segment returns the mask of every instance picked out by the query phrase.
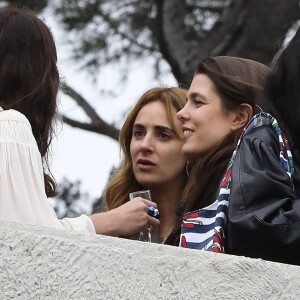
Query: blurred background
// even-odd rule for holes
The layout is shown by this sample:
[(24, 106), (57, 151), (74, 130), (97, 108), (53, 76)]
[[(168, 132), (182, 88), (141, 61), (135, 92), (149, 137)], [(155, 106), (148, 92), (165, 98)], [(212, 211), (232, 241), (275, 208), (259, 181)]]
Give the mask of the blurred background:
[(76, 216), (82, 213), (91, 213), (95, 207), (101, 206), (102, 195), (112, 170), (118, 167), (121, 157), (117, 141), (119, 131), (130, 109), (146, 89), (159, 85), (180, 86), (188, 88), (198, 62), (209, 56), (228, 55), (253, 59), (269, 65), (280, 48), (292, 37), (299, 25), (300, 13), (299, 0), (128, 0), (16, 0), (0, 1), (0, 6), (19, 6), (33, 9), (51, 29), (57, 46), (58, 56), (58, 65), (62, 83), (58, 98), (60, 115), (57, 124), (57, 138), (53, 141), (51, 171), (57, 182), (61, 193), (60, 197), (50, 200), (59, 216)]

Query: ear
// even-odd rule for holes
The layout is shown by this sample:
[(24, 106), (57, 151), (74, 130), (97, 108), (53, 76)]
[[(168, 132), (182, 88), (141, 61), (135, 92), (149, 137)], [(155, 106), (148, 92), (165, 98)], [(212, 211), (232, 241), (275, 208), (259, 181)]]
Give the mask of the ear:
[(253, 115), (253, 111), (252, 106), (246, 103), (242, 103), (239, 107), (239, 108), (235, 110), (234, 115), (234, 117), (231, 126), (231, 130), (234, 131), (241, 128), (246, 126), (246, 125), (252, 117)]

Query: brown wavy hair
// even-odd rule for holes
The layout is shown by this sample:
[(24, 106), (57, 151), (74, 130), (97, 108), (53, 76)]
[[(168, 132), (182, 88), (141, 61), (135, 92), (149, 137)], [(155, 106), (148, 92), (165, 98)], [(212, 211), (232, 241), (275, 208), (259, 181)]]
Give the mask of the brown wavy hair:
[(120, 146), (124, 156), (120, 169), (115, 173), (106, 190), (106, 198), (107, 208), (110, 210), (120, 206), (129, 200), (128, 193), (143, 189), (143, 188), (137, 181), (134, 175), (132, 161), (130, 151), (130, 145), (132, 137), (133, 126), (138, 113), (145, 105), (151, 102), (158, 101), (164, 104), (165, 108), (166, 108), (167, 118), (173, 130), (179, 135), (175, 128), (175, 124), (173, 119), (172, 112), (173, 106), (178, 111), (182, 109), (186, 102), (186, 97), (187, 91), (181, 88), (165, 88), (157, 87), (149, 90), (143, 94), (129, 114), (121, 130), (119, 140)]
[[(231, 110), (237, 108), (243, 103), (250, 104), (254, 112), (258, 112), (257, 104), (263, 106), (260, 102), (264, 84), (268, 74), (270, 73), (270, 69), (266, 66), (260, 63), (251, 60), (234, 57), (221, 56), (206, 59), (197, 66), (195, 77), (198, 74), (206, 74), (212, 81), (216, 90), (220, 97), (223, 105), (226, 110)], [(179, 221), (185, 213), (205, 207), (213, 203), (216, 199), (219, 185), (225, 172), (230, 159), (243, 128), (242, 128), (228, 134), (217, 148), (213, 150), (200, 160), (194, 162), (189, 179), (183, 193), (183, 202), (181, 206), (181, 211), (178, 211)], [(171, 244), (178, 245), (181, 227), (181, 222), (178, 221), (172, 233), (166, 241), (167, 244)]]
[(57, 195), (55, 181), (51, 176), (45, 173), (45, 169), (49, 171), (47, 155), (49, 146), (53, 136), (53, 119), (57, 110), (56, 98), (59, 86), (59, 76), (56, 64), (57, 60), (56, 47), (51, 33), (48, 27), (31, 11), (27, 9), (13, 8), (0, 9), (0, 105), (5, 109), (14, 109), (24, 114), (29, 121), (40, 152), (43, 159), (45, 188), (47, 196), (50, 197)]

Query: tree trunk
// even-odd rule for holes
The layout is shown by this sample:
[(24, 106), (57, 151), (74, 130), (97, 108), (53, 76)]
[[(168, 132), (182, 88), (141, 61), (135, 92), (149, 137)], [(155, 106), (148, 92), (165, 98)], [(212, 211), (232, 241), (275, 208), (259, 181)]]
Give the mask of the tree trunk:
[[(222, 55), (229, 55), (252, 59), (263, 63), (269, 64), (285, 37), (288, 30), (300, 17), (299, 0), (231, 0), (229, 4), (224, 0), (219, 1), (221, 7), (213, 8), (214, 1), (195, 1), (199, 8), (202, 4), (207, 5), (207, 10), (214, 10), (220, 12), (220, 17), (209, 31), (202, 30), (200, 35), (195, 28), (194, 35), (199, 37), (192, 39), (187, 33), (186, 21), (189, 11), (186, 0), (154, 0), (157, 9), (156, 24), (153, 33), (158, 44), (160, 54), (169, 64), (178, 83), (188, 87), (193, 77), (194, 72), (198, 63), (207, 57)], [(64, 92), (73, 98), (89, 117), (91, 123), (83, 123), (66, 117), (64, 121), (72, 126), (102, 134), (117, 140), (118, 130), (111, 124), (107, 124), (81, 95), (69, 87)]]
[(224, 9), (220, 18), (216, 23), (214, 27), (201, 38), (199, 39), (196, 47), (194, 41), (189, 41), (186, 37), (184, 23), (184, 0), (162, 0), (162, 16), (163, 20), (161, 29), (164, 34), (164, 38), (160, 40), (161, 53), (173, 70), (177, 70), (174, 74), (179, 83), (190, 84), (196, 67), (200, 61), (209, 56), (228, 55), (252, 59), (266, 64), (270, 63), (276, 51), (283, 40), (288, 30), (300, 17), (299, 0), (232, 0), (230, 5)]

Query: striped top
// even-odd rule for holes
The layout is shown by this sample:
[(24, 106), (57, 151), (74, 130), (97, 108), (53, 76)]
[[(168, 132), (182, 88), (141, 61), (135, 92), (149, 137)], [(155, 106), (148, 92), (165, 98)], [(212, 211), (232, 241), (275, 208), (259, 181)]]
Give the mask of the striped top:
[(216, 201), (212, 204), (204, 208), (185, 214), (182, 224), (180, 240), (180, 246), (183, 247), (222, 253), (224, 253), (225, 239), (225, 231), (227, 215), (227, 210), (229, 205), (232, 167), (238, 150), (243, 139), (249, 132), (255, 128), (262, 126), (269, 126), (277, 133), (280, 150), (278, 159), (280, 163), (293, 182), (293, 177), (294, 171), (292, 154), (287, 140), (284, 135), (283, 135), (275, 118), (267, 113), (263, 112), (256, 115), (252, 118), (244, 129), (241, 135), (230, 160), (224, 177), (220, 185), (219, 194)]

